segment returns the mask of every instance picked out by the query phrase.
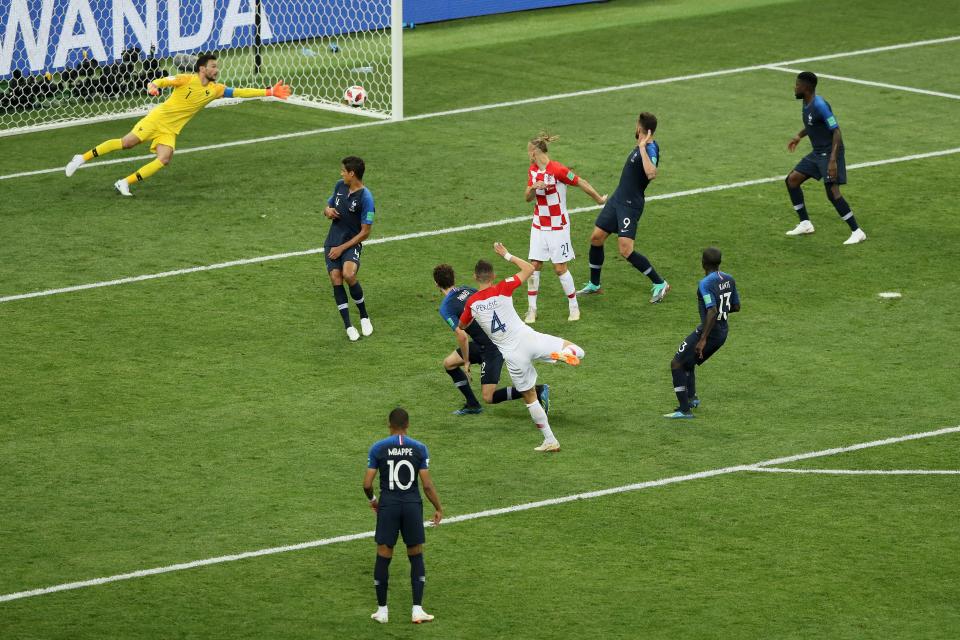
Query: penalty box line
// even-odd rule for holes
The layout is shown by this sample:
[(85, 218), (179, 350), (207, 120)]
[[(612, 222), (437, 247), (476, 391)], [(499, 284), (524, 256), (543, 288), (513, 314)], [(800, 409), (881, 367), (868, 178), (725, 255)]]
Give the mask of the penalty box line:
[[(0, 304), (15, 301), (146, 281), (238, 266), (242, 266), (290, 258), (324, 253), (322, 247), (303, 250), (235, 260), (225, 262), (115, 279), (111, 280), (10, 295), (0, 297)], [(385, 237), (364, 241), (366, 246), (475, 230), (527, 221), (530, 214), (492, 221)], [(654, 195), (647, 197), (648, 201), (664, 200), (783, 181), (783, 175)], [(872, 167), (950, 155), (960, 153), (960, 147), (848, 165), (849, 170)], [(596, 210), (600, 206), (588, 206), (567, 210), (571, 214)]]
[[(684, 81), (719, 77), (753, 71), (772, 69), (798, 63), (829, 60), (960, 41), (960, 35), (942, 38), (921, 40), (784, 61), (717, 70), (583, 90), (535, 97), (409, 116), (400, 121), (382, 120), (308, 130), (177, 150), (178, 155), (189, 153), (263, 143), (374, 126), (388, 125), (400, 122), (421, 120), (545, 102), (674, 83)], [(95, 163), (81, 165), (81, 169), (150, 159), (154, 156), (148, 154), (99, 161)], [(0, 175), (0, 180), (14, 179), (63, 171), (63, 166), (4, 175)]]
[[(817, 72), (817, 77), (878, 88), (882, 88), (918, 94), (951, 99), (956, 100), (960, 100), (960, 95), (912, 87), (843, 76), (829, 74)], [(784, 72), (794, 74), (800, 73), (801, 69), (787, 67), (780, 65), (772, 65), (765, 68), (773, 71)]]
[[(767, 460), (747, 465), (738, 465), (576, 494), (455, 516), (445, 519), (445, 525), (488, 517), (502, 515), (622, 493), (630, 492), (740, 472), (758, 471), (764, 468), (814, 458), (831, 456), (860, 450), (960, 432), (960, 425), (930, 431), (910, 434)], [(264, 556), (302, 550), (375, 537), (373, 530), (289, 545), (274, 547), (141, 570), (120, 574), (0, 595), (0, 602), (6, 602), (59, 592), (79, 589), (139, 578)]]

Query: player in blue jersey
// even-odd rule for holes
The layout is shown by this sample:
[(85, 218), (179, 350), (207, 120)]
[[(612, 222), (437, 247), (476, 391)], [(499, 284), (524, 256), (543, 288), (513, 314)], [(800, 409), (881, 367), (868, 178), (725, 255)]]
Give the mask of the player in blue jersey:
[[(462, 330), (457, 325), (464, 310), (467, 299), (478, 290), (468, 286), (455, 286), (455, 274), (452, 266), (445, 264), (435, 266), (433, 273), (434, 280), (443, 297), (439, 309), (440, 316), (454, 332), (458, 347), (443, 360), (444, 369), (464, 396), (466, 403), (461, 409), (454, 411), (454, 415), (480, 414), (483, 410), (470, 385), (469, 375), (470, 363), (481, 365), (481, 386), (484, 403), (493, 404), (523, 398), (522, 394), (514, 387), (496, 388), (501, 376), (504, 359), (498, 348), (475, 321)], [(536, 385), (537, 397), (545, 412), (549, 412), (549, 385)]]
[(801, 184), (810, 178), (823, 180), (827, 197), (840, 216), (850, 227), (851, 235), (843, 244), (848, 245), (857, 244), (866, 240), (867, 236), (858, 224), (850, 206), (840, 193), (840, 185), (847, 183), (843, 141), (838, 122), (828, 102), (816, 94), (817, 76), (811, 72), (798, 73), (795, 85), (795, 98), (803, 101), (802, 112), (803, 129), (788, 142), (788, 150), (793, 152), (804, 137), (809, 137), (813, 150), (799, 162), (786, 178), (787, 189), (794, 209), (800, 218), (799, 224), (785, 235), (792, 236), (812, 234), (815, 230), (806, 210)]
[(341, 161), (340, 179), (336, 184), (323, 212), (325, 217), (332, 221), (324, 245), (326, 267), (333, 287), (334, 297), (349, 339), (356, 342), (361, 335), (351, 323), (347, 295), (344, 286), (344, 280), (349, 287), (350, 295), (359, 309), (362, 335), (367, 336), (373, 334), (373, 327), (366, 309), (363, 290), (357, 279), (363, 242), (370, 234), (375, 212), (373, 196), (362, 181), (365, 171), (364, 161), (360, 157), (348, 156)]
[(671, 363), (671, 368), (674, 388), (679, 404), (675, 411), (664, 416), (668, 418), (693, 418), (692, 409), (700, 405), (695, 384), (695, 367), (701, 365), (724, 345), (728, 331), (728, 314), (740, 311), (740, 301), (735, 281), (732, 276), (719, 270), (722, 256), (719, 249), (711, 247), (704, 250), (702, 256), (702, 266), (706, 275), (698, 284), (698, 307), (701, 323), (680, 345)]
[[(377, 516), (375, 539), (377, 550), (374, 578), (378, 608), (370, 617), (380, 623), (388, 622), (387, 594), (390, 563), (398, 536), (402, 534), (411, 567), (411, 580), (413, 595), (412, 623), (430, 622), (435, 617), (423, 611), (422, 602), (425, 580), (425, 570), (422, 552), (425, 539), (422, 501), (417, 480), (422, 483), (424, 493), (435, 509), (432, 521), (435, 526), (441, 522), (443, 511), (440, 500), (429, 473), (429, 452), (424, 444), (407, 436), (409, 417), (407, 411), (399, 407), (390, 412), (388, 421), (390, 436), (375, 443), (369, 451), (367, 469), (363, 483), (363, 490)], [(373, 483), (379, 472), (381, 497), (374, 496)]]
[(652, 113), (644, 112), (639, 115), (635, 133), (636, 145), (625, 162), (616, 191), (607, 201), (597, 219), (590, 240), (589, 256), (590, 280), (577, 294), (582, 296), (601, 292), (600, 279), (604, 259), (604, 243), (611, 234), (618, 233), (618, 248), (621, 256), (653, 282), (650, 303), (659, 303), (670, 290), (670, 286), (655, 270), (648, 259), (634, 250), (637, 225), (644, 209), (646, 187), (656, 178), (660, 155), (659, 144), (653, 139), (657, 126), (657, 119)]

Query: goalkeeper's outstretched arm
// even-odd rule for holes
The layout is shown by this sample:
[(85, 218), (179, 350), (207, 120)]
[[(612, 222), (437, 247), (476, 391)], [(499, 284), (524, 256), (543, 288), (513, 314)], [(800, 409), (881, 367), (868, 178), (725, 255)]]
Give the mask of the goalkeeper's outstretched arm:
[(244, 98), (267, 97), (275, 97), (285, 101), (291, 94), (291, 90), (289, 86), (285, 84), (280, 80), (274, 85), (265, 89), (247, 88), (241, 88), (225, 87), (223, 97), (228, 98)]

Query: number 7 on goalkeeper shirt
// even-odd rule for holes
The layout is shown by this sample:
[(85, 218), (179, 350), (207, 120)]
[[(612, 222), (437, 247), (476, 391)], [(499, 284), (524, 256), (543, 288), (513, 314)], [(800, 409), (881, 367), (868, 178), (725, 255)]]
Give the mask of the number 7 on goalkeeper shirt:
[(130, 149), (146, 141), (151, 141), (150, 151), (155, 154), (156, 158), (125, 178), (113, 183), (117, 192), (125, 196), (131, 196), (130, 186), (145, 180), (171, 162), (176, 145), (176, 139), (183, 128), (203, 107), (218, 98), (239, 98), (274, 97), (284, 100), (291, 94), (290, 88), (281, 81), (266, 89), (235, 88), (216, 82), (219, 71), (216, 54), (202, 54), (197, 60), (194, 74), (183, 74), (155, 80), (148, 84), (148, 94), (156, 96), (162, 88), (172, 87), (173, 91), (167, 99), (134, 125), (133, 129), (123, 138), (110, 139), (82, 154), (75, 155), (65, 167), (66, 177), (72, 176), (78, 168), (88, 161), (121, 149)]

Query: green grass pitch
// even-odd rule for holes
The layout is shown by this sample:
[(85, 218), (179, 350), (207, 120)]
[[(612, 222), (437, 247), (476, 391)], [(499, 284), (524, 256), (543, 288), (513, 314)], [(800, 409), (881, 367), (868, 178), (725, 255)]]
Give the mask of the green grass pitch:
[[(960, 239), (957, 211), (960, 153), (852, 169), (844, 193), (870, 238), (862, 246), (840, 246), (849, 233), (815, 183), (804, 189), (817, 234), (794, 240), (783, 235), (796, 221), (780, 181), (649, 201), (637, 245), (675, 288), (662, 305), (648, 305), (649, 284), (608, 246), (603, 295), (582, 301), (583, 320), (569, 324), (559, 283), (547, 271), (542, 279), (538, 329), (574, 340), (588, 352), (580, 367), (540, 367), (541, 380), (553, 386), (552, 424), (564, 447), (557, 456), (534, 455), (538, 437), (521, 403), (496, 405), (480, 416), (452, 417), (460, 399), (439, 363), (455, 344), (440, 320), (430, 271), (439, 261), (453, 264), (463, 280), (497, 240), (525, 255), (528, 221), (368, 245), (361, 274), (376, 333), (352, 345), (342, 331), (320, 255), (303, 256), (147, 281), (0, 303), (0, 594), (372, 530), (374, 522), (360, 489), (368, 446), (385, 433), (385, 416), (398, 403), (411, 410), (411, 434), (426, 442), (448, 517), (958, 425), (959, 286), (953, 271)], [(786, 474), (745, 471), (446, 525), (428, 531), (426, 609), (438, 617), (430, 626), (409, 625), (409, 567), (400, 552), (391, 564), (391, 624), (373, 624), (373, 541), (357, 540), (0, 603), (1, 638), (905, 638), (956, 638), (960, 633), (959, 476)], [(174, 163), (122, 201), (110, 186), (145, 160), (85, 168), (68, 181), (59, 171), (0, 180), (0, 297), (320, 247), (328, 225), (320, 212), (345, 154), (364, 156), (378, 208), (375, 239), (495, 221), (528, 214), (523, 198), (526, 141), (543, 127), (562, 136), (550, 151), (605, 193), (613, 191), (641, 109), (657, 113), (663, 164), (650, 196), (785, 175), (799, 158), (785, 149), (800, 124), (790, 73), (760, 70), (185, 153), (194, 147), (366, 122), (350, 116), (264, 102), (208, 111), (185, 128)], [(408, 116), (959, 35), (960, 16), (952, 2), (720, 0), (618, 1), (419, 27), (405, 36)], [(819, 86), (841, 122), (850, 165), (960, 147), (960, 100), (824, 78)], [(677, 344), (695, 325), (700, 250), (718, 245), (741, 290), (743, 312), (732, 317), (728, 344), (697, 373), (702, 406), (693, 422), (676, 425), (659, 417), (675, 405), (668, 365)], [(801, 63), (813, 72), (955, 94), (960, 41)], [(125, 132), (131, 122), (110, 122), (0, 139), (0, 176), (61, 167), (73, 154)], [(807, 469), (960, 469), (959, 432), (783, 465)], [(576, 282), (587, 279), (586, 252), (594, 211), (573, 215)], [(881, 301), (882, 290), (903, 293), (900, 300)], [(591, 204), (577, 189), (571, 207)]]

